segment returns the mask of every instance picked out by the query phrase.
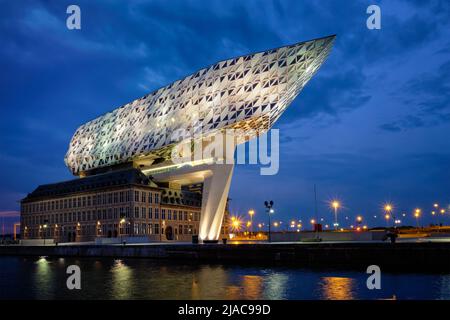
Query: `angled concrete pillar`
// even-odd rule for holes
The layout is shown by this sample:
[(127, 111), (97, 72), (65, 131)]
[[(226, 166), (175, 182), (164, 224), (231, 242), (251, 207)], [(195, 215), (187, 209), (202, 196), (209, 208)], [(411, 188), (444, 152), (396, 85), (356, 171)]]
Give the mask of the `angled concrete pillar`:
[(219, 239), (228, 195), (234, 166), (233, 164), (213, 164), (208, 167), (208, 171), (204, 178), (201, 215), (199, 229), (199, 238), (202, 240), (217, 240)]

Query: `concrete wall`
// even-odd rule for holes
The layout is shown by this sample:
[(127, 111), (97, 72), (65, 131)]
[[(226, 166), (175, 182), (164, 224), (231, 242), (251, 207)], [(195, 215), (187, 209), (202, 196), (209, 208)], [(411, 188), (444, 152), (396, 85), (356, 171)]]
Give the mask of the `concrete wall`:
[(317, 236), (324, 241), (378, 241), (382, 240), (385, 234), (385, 231), (365, 231), (363, 232), (321, 232), (317, 233), (313, 232), (292, 232), (280, 233), (282, 232), (272, 233), (271, 238), (273, 242), (288, 242), (303, 241), (316, 238)]
[[(22, 239), (24, 240), (20, 240), (20, 244), (26, 246), (40, 246), (44, 245), (44, 239)], [(45, 245), (54, 245), (54, 239), (45, 239)]]

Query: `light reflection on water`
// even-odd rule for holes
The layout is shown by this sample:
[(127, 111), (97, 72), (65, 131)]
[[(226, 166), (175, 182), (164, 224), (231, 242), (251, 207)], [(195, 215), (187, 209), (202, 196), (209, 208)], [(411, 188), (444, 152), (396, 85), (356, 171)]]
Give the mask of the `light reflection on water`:
[(354, 299), (354, 291), (356, 288), (355, 279), (343, 277), (323, 277), (321, 283), (321, 290), (323, 294), (324, 299), (331, 300), (350, 300)]
[[(352, 271), (320, 270), (280, 267), (244, 267), (224, 265), (195, 265), (175, 263), (170, 261), (160, 262), (142, 259), (100, 259), (46, 258), (0, 257), (0, 299), (20, 298), (27, 299), (247, 299), (387, 299), (394, 297), (400, 299), (450, 299), (450, 274), (382, 274), (382, 290), (367, 290), (366, 285), (367, 275), (364, 270), (360, 272)], [(67, 276), (66, 268), (72, 264), (80, 265), (82, 273), (82, 290), (67, 290), (66, 285)]]

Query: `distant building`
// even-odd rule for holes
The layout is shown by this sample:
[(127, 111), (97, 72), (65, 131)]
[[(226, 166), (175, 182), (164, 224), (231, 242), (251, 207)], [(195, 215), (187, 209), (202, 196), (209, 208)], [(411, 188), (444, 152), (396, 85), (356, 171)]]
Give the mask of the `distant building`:
[[(201, 206), (201, 193), (190, 191), (186, 188), (170, 186), (163, 184), (158, 185), (150, 178), (142, 173), (138, 169), (130, 168), (74, 180), (40, 186), (21, 201), (21, 233), (24, 239), (53, 239), (58, 242), (75, 242), (92, 241), (99, 237), (107, 238), (120, 237), (147, 237), (149, 241), (191, 241), (193, 235), (198, 235)], [(222, 234), (226, 234), (226, 229), (222, 228)]]

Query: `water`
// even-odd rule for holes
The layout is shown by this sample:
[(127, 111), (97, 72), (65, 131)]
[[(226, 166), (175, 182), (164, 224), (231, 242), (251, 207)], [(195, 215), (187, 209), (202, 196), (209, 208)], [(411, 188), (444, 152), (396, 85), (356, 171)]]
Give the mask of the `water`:
[[(323, 270), (316, 270), (288, 267), (271, 267), (216, 265), (197, 265), (183, 264), (167, 261), (158, 261), (142, 259), (50, 258), (20, 257), (0, 257), (0, 299), (179, 299), (393, 299), (450, 299), (450, 274), (382, 273), (382, 290), (368, 290), (366, 286), (367, 275), (363, 271)], [(66, 286), (66, 267), (75, 263), (81, 267), (81, 290), (68, 290)]]

